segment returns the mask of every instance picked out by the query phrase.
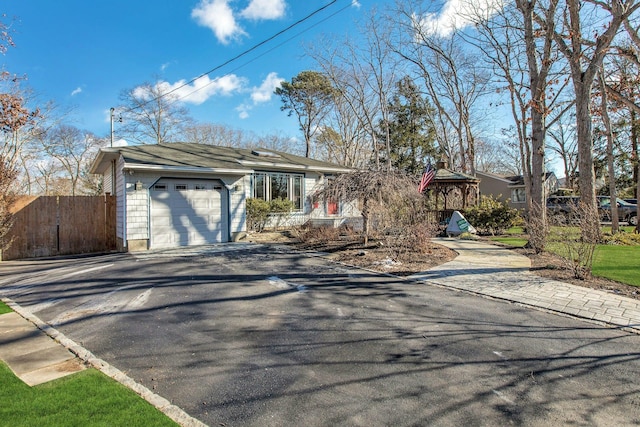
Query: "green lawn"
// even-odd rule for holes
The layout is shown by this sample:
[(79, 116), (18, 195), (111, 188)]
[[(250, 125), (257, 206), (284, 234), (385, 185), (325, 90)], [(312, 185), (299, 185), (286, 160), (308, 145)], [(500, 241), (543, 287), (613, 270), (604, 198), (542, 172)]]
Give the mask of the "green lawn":
[(640, 287), (640, 246), (626, 246), (598, 245), (595, 252), (592, 270), (592, 275), (606, 278), (627, 284)]
[[(640, 287), (640, 245), (631, 246), (619, 245), (597, 245), (593, 261), (592, 272), (593, 276), (606, 278), (630, 285)], [(550, 234), (546, 250), (561, 255), (564, 249), (558, 242), (567, 238), (572, 239), (579, 237), (580, 231), (579, 227), (551, 227)], [(491, 237), (490, 240), (514, 247), (522, 247), (527, 244), (528, 238), (521, 227), (512, 227), (502, 236)], [(620, 230), (628, 234), (633, 234), (634, 227), (622, 226)], [(611, 227), (603, 226), (602, 232), (609, 232)]]
[(489, 239), (492, 241), (498, 242), (512, 247), (523, 247), (528, 243), (528, 239), (527, 238), (519, 237), (510, 237), (496, 236)]
[(90, 369), (34, 387), (29, 387), (18, 378), (13, 373), (4, 363), (0, 361), (0, 425), (9, 426), (112, 426), (177, 426), (174, 422), (129, 389), (94, 369)]
[(14, 311), (9, 307), (4, 303), (5, 302), (0, 301), (0, 314), (3, 314), (8, 313)]

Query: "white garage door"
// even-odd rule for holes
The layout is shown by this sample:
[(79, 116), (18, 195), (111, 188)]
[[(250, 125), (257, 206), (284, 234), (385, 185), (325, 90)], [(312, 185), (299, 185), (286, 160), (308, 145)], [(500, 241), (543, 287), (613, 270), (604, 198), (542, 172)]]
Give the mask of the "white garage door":
[(151, 199), (151, 248), (161, 248), (219, 243), (228, 241), (227, 229), (227, 209), (226, 192), (219, 181), (205, 180), (191, 180), (161, 179), (150, 189)]

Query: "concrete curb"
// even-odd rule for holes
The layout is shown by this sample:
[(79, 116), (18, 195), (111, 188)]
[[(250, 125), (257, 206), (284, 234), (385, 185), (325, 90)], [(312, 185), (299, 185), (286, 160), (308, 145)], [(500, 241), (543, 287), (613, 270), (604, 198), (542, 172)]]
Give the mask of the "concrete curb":
[(144, 386), (138, 383), (121, 371), (93, 354), (33, 314), (8, 298), (2, 298), (2, 301), (6, 303), (10, 308), (54, 340), (74, 354), (85, 363), (130, 389), (178, 424), (184, 427), (207, 427), (207, 425), (189, 415), (180, 408), (174, 405), (169, 401), (161, 396), (154, 393)]

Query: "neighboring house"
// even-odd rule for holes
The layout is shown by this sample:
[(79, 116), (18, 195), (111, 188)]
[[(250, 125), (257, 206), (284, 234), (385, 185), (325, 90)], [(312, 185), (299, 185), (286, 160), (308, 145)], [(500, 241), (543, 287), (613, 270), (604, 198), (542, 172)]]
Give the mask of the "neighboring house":
[(89, 171), (103, 176), (104, 192), (117, 195), (117, 240), (120, 249), (129, 251), (226, 242), (238, 239), (246, 230), (245, 199), (252, 197), (268, 200), (286, 198), (294, 202), (296, 212), (291, 215), (298, 224), (310, 219), (331, 219), (358, 215), (348, 203), (317, 204), (312, 201), (312, 194), (323, 186), (327, 178), (335, 174), (350, 172), (348, 168), (329, 163), (265, 149), (254, 150), (185, 143), (169, 143), (165, 144), (102, 148)]
[[(526, 209), (526, 194), (523, 176), (506, 176), (477, 171), (476, 175), (480, 180), (479, 186), (480, 194), (486, 196), (491, 196), (496, 199), (501, 201), (508, 202), (509, 206), (514, 208), (523, 210)], [(547, 172), (545, 176), (544, 189), (545, 193), (545, 197), (554, 193), (559, 189), (559, 184), (558, 180), (553, 172)]]

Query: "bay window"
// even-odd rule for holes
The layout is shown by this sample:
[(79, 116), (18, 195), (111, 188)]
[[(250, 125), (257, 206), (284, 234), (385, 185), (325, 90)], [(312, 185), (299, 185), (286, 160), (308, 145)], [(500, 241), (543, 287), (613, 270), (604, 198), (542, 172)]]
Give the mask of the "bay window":
[(253, 197), (264, 200), (269, 201), (277, 199), (286, 199), (291, 200), (294, 204), (295, 210), (300, 211), (303, 209), (303, 176), (296, 174), (276, 173), (262, 172), (253, 174)]

